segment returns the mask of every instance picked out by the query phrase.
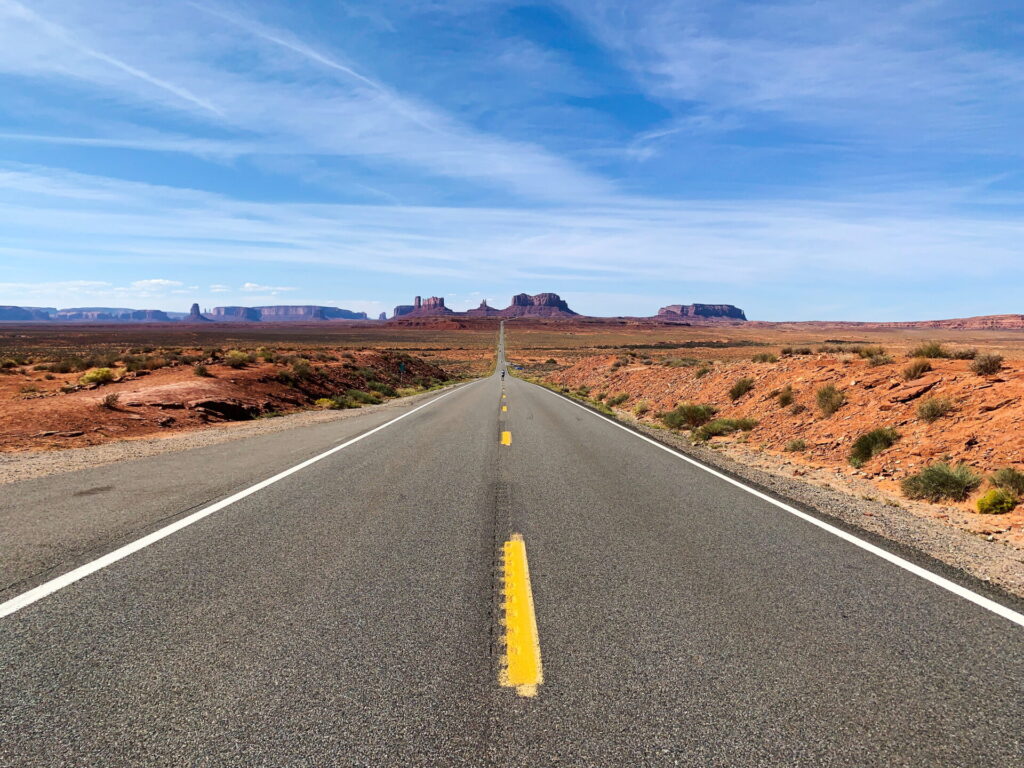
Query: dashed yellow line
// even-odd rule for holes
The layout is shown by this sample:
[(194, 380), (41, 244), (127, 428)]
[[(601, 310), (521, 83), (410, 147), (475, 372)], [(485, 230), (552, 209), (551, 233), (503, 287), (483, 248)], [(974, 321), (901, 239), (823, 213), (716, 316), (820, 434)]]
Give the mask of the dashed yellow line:
[(498, 683), (506, 687), (515, 687), (519, 696), (536, 697), (538, 687), (543, 681), (543, 675), (538, 634), (525, 543), (521, 535), (515, 533), (503, 546), (503, 580), (505, 647)]
[(512, 437), (510, 431), (503, 431), (501, 434), (501, 445), (506, 446), (510, 446)]
[(508, 408), (507, 405), (502, 405), (502, 412), (507, 412)]

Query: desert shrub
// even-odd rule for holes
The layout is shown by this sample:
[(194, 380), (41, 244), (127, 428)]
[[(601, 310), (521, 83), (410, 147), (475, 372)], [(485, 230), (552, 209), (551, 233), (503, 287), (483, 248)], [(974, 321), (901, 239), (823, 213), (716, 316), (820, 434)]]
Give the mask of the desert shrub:
[(792, 404), (794, 400), (794, 393), (791, 385), (787, 383), (779, 392), (777, 396), (778, 403), (780, 407), (786, 407)]
[(826, 417), (830, 416), (840, 409), (845, 402), (845, 394), (830, 383), (818, 389), (816, 393), (816, 400), (818, 408), (822, 415)]
[(79, 383), (83, 385), (94, 384), (103, 384), (111, 382), (116, 378), (113, 370), (109, 368), (97, 368), (87, 372), (80, 378)]
[(1003, 357), (999, 355), (989, 354), (985, 354), (975, 357), (970, 366), (971, 370), (978, 375), (991, 375), (997, 373), (1001, 370), (1003, 362)]
[(901, 481), (901, 488), (907, 497), (913, 499), (923, 499), (934, 502), (945, 500), (964, 501), (981, 483), (982, 478), (967, 465), (962, 463), (951, 467), (948, 462), (940, 461), (928, 466), (915, 475), (908, 476)]
[(598, 392), (594, 397), (595, 400), (602, 401), (607, 397), (607, 393), (605, 392)]
[(780, 354), (784, 356), (788, 355), (792, 355), (794, 352), (793, 347), (781, 347)]
[(224, 364), (232, 368), (241, 368), (252, 362), (255, 362), (255, 355), (239, 350), (233, 349), (226, 354), (223, 361)]
[(865, 463), (897, 442), (901, 436), (894, 428), (878, 428), (863, 434), (853, 443), (848, 458), (851, 465), (855, 467), (861, 467)]
[(808, 355), (812, 354), (812, 349), (809, 347), (797, 347), (793, 349), (793, 355)]
[(807, 443), (802, 439), (793, 439), (786, 442), (784, 450), (788, 452), (801, 452), (807, 449)]
[(870, 359), (874, 357), (881, 357), (886, 356), (886, 352), (884, 348), (880, 346), (865, 346), (851, 349), (851, 351), (855, 351), (861, 357), (865, 359)]
[(773, 354), (769, 353), (759, 353), (753, 356), (752, 361), (756, 363), (774, 363), (778, 362), (778, 357)]
[(324, 409), (333, 409), (335, 405), (334, 399), (328, 398), (319, 398), (313, 403), (318, 407)]
[(312, 369), (308, 360), (298, 358), (291, 365), (291, 372), (295, 378), (300, 381), (309, 379), (312, 375)]
[(915, 360), (905, 367), (902, 373), (903, 379), (909, 381), (918, 378), (924, 374), (933, 370), (931, 364), (925, 359)]
[(581, 385), (576, 389), (576, 394), (581, 397), (585, 397), (589, 396), (590, 392), (590, 387), (585, 385)]
[(737, 400), (753, 389), (755, 383), (753, 379), (748, 377), (742, 377), (734, 382), (728, 393), (731, 400)]
[(635, 404), (633, 411), (634, 415), (638, 417), (641, 417), (647, 414), (650, 410), (650, 406), (647, 401), (641, 400)]
[(954, 409), (953, 403), (950, 399), (943, 397), (933, 397), (921, 401), (918, 405), (916, 411), (919, 418), (927, 423), (931, 423), (951, 413)]
[(693, 432), (694, 438), (700, 441), (705, 441), (714, 437), (727, 435), (739, 431), (750, 431), (758, 424), (757, 420), (750, 418), (729, 419), (727, 418), (719, 418), (709, 422)]
[(977, 509), (980, 514), (1004, 514), (1013, 510), (1019, 502), (1018, 496), (1000, 488), (992, 488), (977, 500)]
[(197, 364), (193, 369), (194, 373), (197, 377), (210, 377), (211, 375), (206, 365), (201, 364)]
[(548, 358), (545, 362), (546, 365), (556, 365), (557, 361), (553, 358)]
[(672, 357), (670, 358), (666, 358), (661, 364), (667, 367), (694, 367), (699, 364), (699, 360), (692, 358), (682, 358)]
[(790, 413), (793, 415), (798, 415), (808, 410), (807, 406), (799, 403), (794, 403), (790, 409)]
[(364, 404), (376, 404), (381, 402), (381, 396), (374, 392), (370, 392), (354, 389), (350, 389), (345, 393), (347, 398), (357, 403)]
[(912, 357), (937, 359), (948, 358), (949, 354), (945, 348), (938, 342), (926, 342), (921, 344), (917, 347), (910, 351), (909, 356)]
[(624, 403), (629, 399), (630, 395), (626, 393), (621, 393), (621, 394), (611, 397), (606, 400), (607, 404), (612, 407), (620, 405)]
[(955, 350), (950, 352), (950, 358), (957, 360), (972, 360), (976, 358), (978, 354), (977, 349), (971, 348)]
[(1024, 473), (1012, 468), (1009, 467), (998, 470), (989, 477), (989, 482), (995, 487), (1006, 491), (1020, 497), (1024, 497)]
[(887, 354), (883, 353), (881, 354), (873, 355), (866, 358), (869, 366), (876, 367), (893, 363), (894, 359)]
[(369, 389), (378, 393), (386, 397), (396, 397), (398, 394), (397, 390), (389, 384), (382, 382), (370, 382), (368, 385)]
[(120, 396), (118, 393), (109, 393), (103, 397), (100, 403), (101, 407), (111, 410), (116, 410)]
[(705, 365), (699, 368), (695, 373), (696, 380), (705, 376), (711, 372), (711, 368)]
[(682, 403), (671, 411), (662, 414), (661, 419), (666, 426), (675, 429), (695, 429), (705, 424), (711, 420), (717, 411), (713, 405)]

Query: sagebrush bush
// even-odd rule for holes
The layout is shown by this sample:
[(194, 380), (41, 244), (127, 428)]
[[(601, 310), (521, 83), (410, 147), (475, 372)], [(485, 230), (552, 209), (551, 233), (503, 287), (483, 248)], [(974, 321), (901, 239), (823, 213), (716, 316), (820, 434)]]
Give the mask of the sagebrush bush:
[(729, 419), (727, 418), (718, 418), (709, 422), (693, 432), (694, 438), (700, 441), (706, 441), (713, 437), (722, 436), (730, 434), (737, 431), (750, 431), (758, 424), (757, 420), (750, 418)]
[(951, 413), (954, 409), (954, 405), (950, 399), (943, 397), (933, 397), (921, 401), (918, 405), (916, 411), (919, 418), (927, 423), (931, 423)]
[(629, 399), (630, 395), (627, 393), (622, 393), (613, 397), (607, 398), (606, 402), (608, 406), (613, 407), (620, 405), (624, 403)]
[(119, 393), (109, 393), (102, 398), (100, 405), (104, 408), (111, 410), (117, 410), (117, 408), (120, 397)]
[(756, 363), (774, 363), (778, 362), (778, 357), (773, 354), (769, 353), (760, 353), (753, 356), (752, 361)]
[(966, 349), (954, 350), (950, 353), (950, 359), (961, 360), (973, 360), (978, 354), (977, 349), (970, 348)]
[(865, 346), (856, 348), (856, 352), (861, 358), (868, 359), (875, 357), (879, 357), (886, 356), (886, 352), (884, 348), (880, 346)]
[(1004, 514), (1013, 510), (1019, 504), (1019, 498), (1014, 494), (1000, 488), (993, 488), (980, 497), (977, 501), (977, 511), (981, 514)]
[(211, 375), (206, 365), (201, 364), (197, 364), (193, 370), (194, 374), (198, 377), (210, 377)]
[(912, 362), (904, 368), (902, 375), (905, 380), (909, 381), (918, 378), (924, 374), (933, 370), (932, 365), (925, 359), (919, 359)]
[(850, 465), (860, 468), (865, 463), (897, 442), (901, 436), (894, 428), (877, 428), (859, 436), (852, 446), (848, 458)]
[(925, 342), (910, 351), (909, 357), (940, 359), (950, 357), (948, 352), (939, 342)]
[(812, 354), (812, 349), (809, 347), (797, 347), (793, 349), (793, 354), (798, 355), (808, 355)]
[(990, 375), (998, 373), (1002, 369), (1003, 360), (1003, 356), (992, 354), (983, 354), (974, 358), (970, 366), (971, 370), (978, 375)]
[(794, 439), (787, 441), (783, 449), (788, 452), (801, 452), (806, 450), (807, 446), (806, 441), (802, 439)]
[(695, 373), (695, 378), (699, 379), (705, 376), (711, 372), (711, 368), (705, 365), (697, 369)]
[(794, 347), (781, 347), (780, 354), (784, 356), (788, 355), (792, 355), (794, 352)]
[(347, 398), (357, 403), (366, 404), (377, 404), (381, 402), (381, 396), (375, 392), (368, 392), (356, 389), (350, 389), (345, 393)]
[(241, 351), (242, 350), (233, 349), (226, 354), (223, 360), (224, 364), (232, 368), (240, 368), (244, 367), (248, 364), (255, 361), (255, 355)]
[(650, 410), (650, 406), (648, 402), (643, 399), (635, 404), (633, 411), (634, 415), (638, 417), (641, 417), (647, 414)]
[(381, 382), (369, 382), (367, 386), (372, 390), (386, 397), (397, 397), (398, 393), (396, 389), (387, 383)]
[(753, 389), (755, 383), (753, 379), (748, 377), (742, 377), (734, 382), (728, 393), (731, 400), (737, 400)]
[(705, 424), (711, 420), (716, 412), (715, 406), (700, 404), (682, 403), (671, 411), (662, 414), (661, 419), (666, 426), (675, 429), (695, 429)]
[(868, 366), (876, 367), (893, 363), (894, 359), (887, 354), (882, 354), (874, 355), (867, 357)]
[(779, 392), (777, 396), (777, 400), (780, 407), (786, 407), (792, 404), (794, 400), (794, 393), (791, 385), (787, 383)]
[(928, 466), (916, 474), (905, 478), (900, 482), (903, 493), (910, 499), (922, 499), (934, 502), (946, 500), (963, 501), (981, 484), (982, 478), (969, 466), (962, 463), (952, 466), (947, 462), (941, 461)]
[(823, 416), (827, 417), (832, 415), (840, 409), (845, 402), (845, 394), (830, 383), (818, 389), (816, 393), (816, 400), (819, 410)]
[(1011, 493), (1019, 497), (1024, 497), (1024, 473), (1010, 467), (998, 470), (989, 477), (989, 482), (996, 487)]
[(319, 398), (313, 403), (318, 407), (324, 409), (334, 409), (334, 400), (330, 398)]
[(80, 377), (79, 383), (83, 385), (94, 384), (103, 384), (111, 382), (115, 379), (115, 374), (113, 370), (109, 368), (97, 368), (87, 372)]

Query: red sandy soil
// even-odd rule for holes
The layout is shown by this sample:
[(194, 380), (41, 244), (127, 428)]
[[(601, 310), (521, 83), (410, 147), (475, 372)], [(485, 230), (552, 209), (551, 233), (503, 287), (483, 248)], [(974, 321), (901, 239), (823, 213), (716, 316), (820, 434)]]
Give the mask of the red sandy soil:
[[(0, 451), (61, 449), (177, 432), (219, 422), (234, 421), (294, 411), (312, 405), (317, 398), (326, 397), (352, 389), (367, 390), (366, 369), (374, 371), (376, 379), (397, 388), (408, 387), (417, 376), (444, 381), (451, 377), (441, 367), (415, 357), (404, 357), (405, 373), (399, 373), (399, 358), (387, 351), (355, 351), (337, 361), (311, 362), (313, 373), (308, 379), (286, 384), (277, 375), (290, 369), (288, 365), (261, 362), (235, 368), (212, 362), (207, 365), (211, 378), (197, 376), (192, 365), (177, 365), (156, 370), (124, 374), (118, 382), (61, 392), (62, 385), (75, 385), (83, 373), (47, 374), (25, 366), (8, 370), (0, 378)], [(102, 407), (104, 397), (115, 393), (119, 397), (113, 408)]]
[[(641, 399), (652, 408), (642, 421), (658, 424), (656, 415), (683, 402), (714, 404), (721, 418), (756, 418), (759, 424), (750, 432), (712, 440), (756, 463), (773, 463), (778, 470), (834, 484), (837, 477), (863, 489), (865, 479), (886, 497), (916, 511), (1024, 548), (1024, 504), (1007, 515), (977, 515), (975, 499), (988, 488), (985, 483), (967, 503), (942, 505), (903, 501), (898, 481), (936, 460), (964, 461), (984, 474), (1010, 465), (1020, 468), (1024, 461), (1024, 363), (1009, 362), (999, 374), (982, 377), (970, 371), (969, 361), (931, 360), (934, 371), (908, 383), (901, 376), (908, 359), (875, 368), (859, 357), (826, 355), (784, 357), (777, 363), (733, 362), (713, 364), (711, 373), (697, 379), (695, 367), (679, 368), (634, 362), (612, 369), (619, 356), (597, 355), (583, 358), (563, 370), (547, 373), (546, 381), (569, 388), (590, 387), (591, 395), (628, 393), (631, 397), (619, 409), (630, 412)], [(902, 439), (858, 470), (848, 464), (849, 447), (858, 436), (877, 427), (896, 427)], [(814, 392), (825, 384), (833, 384), (846, 394), (846, 404), (830, 418), (819, 415)], [(917, 417), (916, 409), (921, 400), (937, 396), (952, 400), (956, 411), (930, 424)], [(755, 379), (753, 390), (733, 403), (728, 396), (729, 387), (742, 376)], [(807, 409), (797, 414), (777, 403), (777, 392), (791, 384), (796, 402)], [(785, 443), (796, 438), (805, 440), (809, 449), (803, 452), (784, 452)]]

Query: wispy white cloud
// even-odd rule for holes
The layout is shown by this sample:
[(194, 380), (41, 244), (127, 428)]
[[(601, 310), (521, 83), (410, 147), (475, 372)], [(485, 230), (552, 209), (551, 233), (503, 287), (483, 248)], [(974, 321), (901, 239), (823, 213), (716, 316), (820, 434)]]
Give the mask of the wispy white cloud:
[(272, 295), (282, 292), (295, 291), (297, 288), (290, 286), (275, 286), (263, 285), (252, 282), (245, 282), (239, 290), (249, 293), (264, 293)]
[(132, 288), (141, 291), (156, 291), (180, 287), (185, 284), (181, 281), (157, 278), (155, 279), (149, 279), (134, 281), (130, 284)]

